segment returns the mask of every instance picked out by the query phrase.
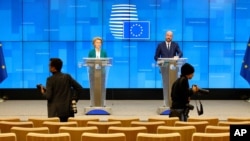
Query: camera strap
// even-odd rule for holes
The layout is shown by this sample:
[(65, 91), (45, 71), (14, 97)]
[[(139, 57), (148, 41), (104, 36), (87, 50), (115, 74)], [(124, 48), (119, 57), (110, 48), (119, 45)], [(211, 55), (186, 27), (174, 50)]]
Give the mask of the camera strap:
[(199, 102), (199, 107), (201, 108), (198, 108), (197, 100), (195, 100), (196, 107), (198, 115), (202, 115), (203, 113), (203, 106), (200, 100), (198, 100)]

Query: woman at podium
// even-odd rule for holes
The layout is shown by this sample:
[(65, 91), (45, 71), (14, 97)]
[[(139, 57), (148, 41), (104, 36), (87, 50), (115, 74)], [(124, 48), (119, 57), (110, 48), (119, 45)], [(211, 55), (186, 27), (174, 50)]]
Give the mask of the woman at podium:
[(94, 47), (95, 48), (91, 50), (88, 55), (89, 58), (107, 58), (107, 55), (106, 50), (105, 52), (102, 48), (101, 50), (102, 40), (100, 37), (95, 37), (94, 39), (93, 37), (92, 43)]

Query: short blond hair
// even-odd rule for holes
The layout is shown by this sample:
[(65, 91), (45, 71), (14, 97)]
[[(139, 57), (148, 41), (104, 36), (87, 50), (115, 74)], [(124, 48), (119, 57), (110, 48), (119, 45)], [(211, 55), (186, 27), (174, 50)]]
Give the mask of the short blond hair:
[(102, 38), (100, 37), (94, 37), (92, 41), (93, 46), (96, 40), (100, 40), (102, 44)]

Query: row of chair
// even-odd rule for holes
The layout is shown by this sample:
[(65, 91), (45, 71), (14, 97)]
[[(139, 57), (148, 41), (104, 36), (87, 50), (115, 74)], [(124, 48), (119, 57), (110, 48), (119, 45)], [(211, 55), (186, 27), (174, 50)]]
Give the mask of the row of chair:
[[(0, 136), (0, 140), (3, 141), (101, 141), (99, 140), (106, 141), (205, 141), (203, 140), (212, 141), (229, 141), (229, 132), (223, 133), (195, 133), (190, 134), (190, 132), (185, 132), (185, 134), (183, 135), (184, 132), (177, 132), (179, 131), (171, 132), (162, 132), (157, 134), (140, 132), (135, 133), (130, 131), (131, 135), (127, 132), (121, 133), (123, 132), (112, 132), (112, 129), (110, 129), (110, 132), (106, 134), (100, 133), (90, 132), (95, 130), (93, 130), (84, 132), (81, 134), (72, 134), (72, 132), (67, 132), (63, 131), (59, 133), (51, 134), (40, 132), (42, 133), (36, 132), (29, 132), (20, 134), (16, 133), (1, 133)], [(90, 128), (88, 127), (82, 127), (85, 128)], [(40, 128), (44, 128), (42, 127), (37, 127)], [(14, 129), (17, 130), (18, 128)], [(145, 126), (144, 129), (145, 131)]]

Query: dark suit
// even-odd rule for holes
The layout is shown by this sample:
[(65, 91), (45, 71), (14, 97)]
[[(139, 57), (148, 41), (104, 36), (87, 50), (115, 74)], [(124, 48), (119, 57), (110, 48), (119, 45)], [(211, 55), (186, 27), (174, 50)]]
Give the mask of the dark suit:
[(180, 49), (178, 44), (177, 43), (172, 41), (170, 47), (170, 49), (167, 49), (166, 42), (164, 42), (166, 41), (162, 42), (159, 44), (158, 44), (155, 54), (154, 58), (156, 62), (158, 58), (173, 58), (175, 56), (183, 57), (181, 56), (183, 55)]
[[(91, 58), (96, 58), (96, 53), (95, 49), (93, 49), (89, 52), (88, 57)], [(107, 53), (103, 50), (101, 48), (100, 52), (101, 50), (100, 55), (101, 58), (106, 58), (107, 57)]]
[(61, 121), (63, 121), (67, 120), (68, 117), (72, 116), (71, 101), (73, 96), (72, 89), (72, 88), (78, 92), (79, 94), (82, 93), (82, 86), (72, 78), (69, 74), (65, 74), (60, 72), (56, 72), (58, 73), (55, 73), (51, 76), (47, 78), (46, 87), (46, 93), (44, 94), (47, 100), (48, 112), (48, 117), (59, 117)]

